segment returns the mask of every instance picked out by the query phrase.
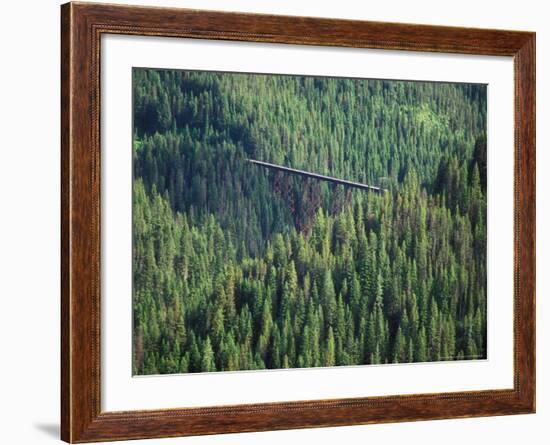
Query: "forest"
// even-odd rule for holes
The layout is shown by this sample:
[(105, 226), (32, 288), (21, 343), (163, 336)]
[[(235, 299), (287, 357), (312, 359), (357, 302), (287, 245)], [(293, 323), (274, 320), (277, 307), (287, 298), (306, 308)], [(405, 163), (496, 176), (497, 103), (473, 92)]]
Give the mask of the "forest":
[[(206, 72), (133, 68), (133, 374), (141, 375), (479, 359), (486, 358), (486, 188), (486, 85), (472, 84)], [(250, 158), (383, 188), (384, 192), (367, 191), (270, 170), (250, 163)]]

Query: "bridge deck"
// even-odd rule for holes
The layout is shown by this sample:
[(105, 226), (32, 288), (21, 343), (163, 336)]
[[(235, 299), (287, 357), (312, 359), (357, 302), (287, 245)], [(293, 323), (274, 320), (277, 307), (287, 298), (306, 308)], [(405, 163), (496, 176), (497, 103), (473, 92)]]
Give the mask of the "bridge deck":
[(251, 159), (247, 159), (247, 161), (255, 165), (288, 173), (302, 176), (326, 181), (350, 187), (382, 193), (388, 191), (380, 187), (355, 182), (314, 173), (270, 163)]

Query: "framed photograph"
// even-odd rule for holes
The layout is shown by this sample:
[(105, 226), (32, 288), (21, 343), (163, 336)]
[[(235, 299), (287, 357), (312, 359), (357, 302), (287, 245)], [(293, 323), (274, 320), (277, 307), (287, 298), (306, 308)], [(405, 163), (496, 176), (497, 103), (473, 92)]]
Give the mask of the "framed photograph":
[(535, 412), (535, 33), (524, 32), (68, 2), (61, 7), (62, 199), (62, 317), (61, 436), (69, 443), (529, 413)]

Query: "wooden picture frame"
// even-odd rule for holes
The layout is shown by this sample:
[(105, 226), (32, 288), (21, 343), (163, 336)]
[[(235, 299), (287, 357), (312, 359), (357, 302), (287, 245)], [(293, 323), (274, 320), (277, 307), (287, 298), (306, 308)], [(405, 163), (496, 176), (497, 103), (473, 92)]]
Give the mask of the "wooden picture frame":
[[(83, 3), (66, 3), (61, 8), (61, 172), (61, 314), (61, 438), (70, 443), (315, 427), (528, 413), (535, 413), (535, 33), (525, 32), (311, 18)], [(513, 56), (515, 77), (514, 269), (514, 389), (272, 403), (196, 408), (102, 413), (100, 401), (100, 304), (100, 70), (101, 38), (103, 34), (158, 36), (366, 48), (506, 56)]]

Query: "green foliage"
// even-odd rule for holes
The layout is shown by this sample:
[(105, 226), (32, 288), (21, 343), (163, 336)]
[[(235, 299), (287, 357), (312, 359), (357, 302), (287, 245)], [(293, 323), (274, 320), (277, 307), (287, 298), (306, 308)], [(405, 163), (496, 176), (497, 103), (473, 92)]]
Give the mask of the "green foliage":
[[(486, 356), (486, 196), (485, 87), (476, 85), (227, 74), (134, 69), (135, 135), (134, 139), (133, 258), (134, 374), (143, 374), (344, 365), (481, 358)], [(278, 175), (245, 162), (249, 157), (382, 186), (391, 190), (384, 194), (345, 190), (325, 183)]]

